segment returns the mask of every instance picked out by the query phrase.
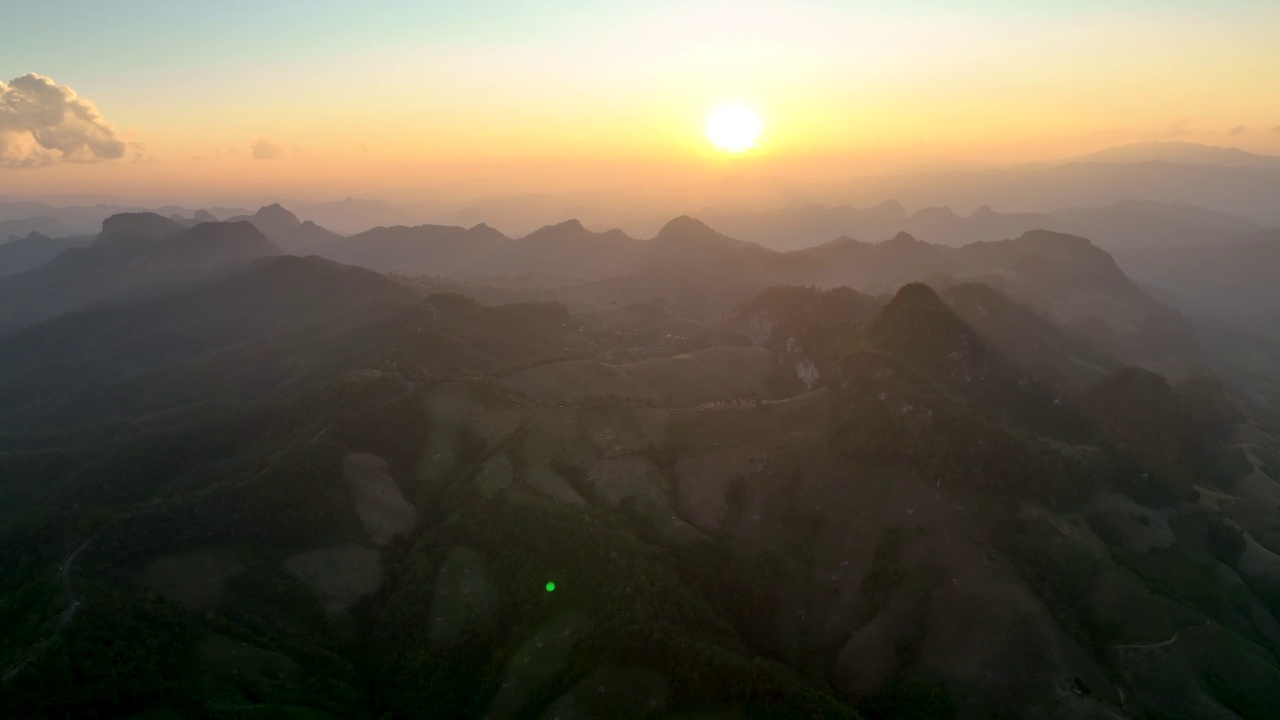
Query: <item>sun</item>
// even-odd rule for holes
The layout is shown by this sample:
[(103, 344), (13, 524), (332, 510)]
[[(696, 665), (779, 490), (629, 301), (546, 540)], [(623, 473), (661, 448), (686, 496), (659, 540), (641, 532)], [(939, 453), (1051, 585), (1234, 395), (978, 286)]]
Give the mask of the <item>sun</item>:
[(742, 105), (725, 105), (716, 109), (708, 116), (705, 127), (707, 136), (718, 149), (733, 153), (742, 153), (755, 147), (764, 125), (758, 114), (750, 108)]

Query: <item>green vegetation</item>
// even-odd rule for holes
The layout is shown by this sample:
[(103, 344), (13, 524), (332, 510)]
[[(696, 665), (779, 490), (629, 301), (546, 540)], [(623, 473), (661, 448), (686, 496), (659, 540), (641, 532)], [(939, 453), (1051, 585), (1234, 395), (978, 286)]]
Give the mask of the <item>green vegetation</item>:
[[(536, 717), (580, 702), (608, 714), (638, 702), (653, 703), (636, 717), (903, 718), (979, 714), (1017, 695), (1020, 710), (1043, 701), (1048, 676), (1067, 715), (1087, 702), (1118, 707), (1120, 687), (1134, 716), (1162, 711), (1132, 658), (1172, 658), (1218, 702), (1245, 717), (1266, 717), (1276, 706), (1266, 684), (1280, 668), (1269, 560), (1247, 542), (1275, 523), (1274, 508), (1247, 507), (1231, 491), (1259, 462), (1277, 464), (1265, 440), (1228, 447), (1241, 416), (1222, 383), (1200, 376), (1175, 385), (1145, 370), (1123, 369), (1076, 393), (1087, 372), (1051, 384), (1012, 360), (924, 286), (908, 286), (887, 304), (847, 290), (773, 289), (729, 319), (730, 330), (766, 315), (775, 322), (762, 350), (702, 353), (725, 376), (791, 368), (802, 355), (820, 368), (818, 392), (804, 393), (778, 373), (767, 388), (792, 397), (743, 407), (668, 411), (635, 398), (591, 397), (579, 407), (510, 391), (509, 372), (598, 366), (608, 352), (644, 353), (587, 328), (562, 306), (532, 302), (493, 309), (456, 294), (420, 296), (377, 276), (287, 260), (266, 277), (307, 290), (242, 328), (225, 310), (267, 301), (238, 282), (153, 301), (39, 325), (21, 340), (38, 350), (29, 363), (0, 338), (0, 391), (35, 420), (25, 426), (11, 407), (1, 412), (0, 659), (15, 674), (0, 702), (5, 717), (422, 717)], [(413, 503), (404, 525), (377, 538), (361, 518), (343, 462), (356, 455), (378, 470), (363, 503)], [(375, 580), (335, 607), (307, 559), (336, 557), (357, 557)], [(1037, 362), (1075, 344), (1013, 306), (1001, 322), (1038, 324)], [(974, 680), (1017, 661), (1017, 679)], [(120, 331), (119, 348), (105, 346), (94, 322)], [(938, 676), (945, 659), (974, 664), (954, 676)], [(649, 363), (658, 386), (679, 363)], [(58, 374), (34, 365), (65, 357)], [(352, 296), (330, 299), (335, 283)]]
[(1048, 448), (993, 417), (975, 417), (966, 405), (949, 399), (908, 366), (868, 352), (847, 358), (843, 371), (847, 383), (841, 394), (833, 447), (852, 458), (909, 465), (953, 495), (1004, 504), (1022, 498), (1052, 503), (1074, 504), (1090, 496), (1096, 477), (1080, 462)]
[(859, 705), (860, 713), (869, 720), (927, 720), (954, 717), (958, 710), (958, 704), (943, 687), (913, 680), (896, 680), (879, 693), (867, 699)]
[(1220, 562), (1228, 566), (1234, 566), (1238, 561), (1246, 549), (1246, 545), (1243, 530), (1221, 518), (1214, 518), (1209, 521), (1207, 531), (1207, 545), (1209, 553)]
[(1130, 459), (1133, 469), (1121, 475), (1122, 489), (1137, 501), (1166, 503), (1185, 500), (1198, 478), (1227, 488), (1243, 473), (1240, 463), (1215, 448), (1233, 425), (1234, 411), (1225, 397), (1220, 382), (1205, 378), (1193, 378), (1177, 388), (1171, 386), (1161, 375), (1129, 367), (1118, 372), (1086, 391), (1079, 399), (1082, 409), (1097, 421), (1101, 434), (1100, 441)]
[[(576, 510), (475, 499), (465, 510), (423, 536), (413, 553), (416, 558), (374, 628), (372, 661), (386, 681), (385, 696), (404, 714), (428, 702), (448, 716), (475, 716), (504, 674), (501, 666), (547, 623), (570, 612), (576, 627), (589, 627), (591, 632), (569, 651), (553, 682), (531, 690), (526, 706), (549, 702), (590, 669), (611, 663), (645, 666), (669, 679), (675, 707), (702, 707), (739, 703), (760, 713), (771, 707), (808, 708), (830, 718), (838, 716), (838, 704), (779, 666), (753, 658), (731, 626), (722, 621), (705, 598), (680, 581), (699, 573), (684, 571), (656, 549), (642, 543), (615, 520)], [(463, 643), (442, 651), (430, 641), (433, 606), (427, 602), (445, 552), (452, 547), (469, 547), (479, 555), (500, 600), (492, 626)], [(546, 593), (544, 577), (557, 577), (555, 593)]]

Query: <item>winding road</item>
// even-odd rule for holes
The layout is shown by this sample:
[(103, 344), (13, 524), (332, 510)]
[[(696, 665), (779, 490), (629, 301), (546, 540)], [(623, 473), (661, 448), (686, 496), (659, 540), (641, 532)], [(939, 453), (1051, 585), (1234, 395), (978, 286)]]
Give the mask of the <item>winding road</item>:
[(76, 611), (81, 604), (81, 600), (73, 593), (71, 572), (74, 563), (91, 542), (93, 537), (86, 540), (67, 557), (62, 565), (61, 578), (64, 591), (68, 604), (62, 613), (55, 629), (55, 634), (67, 626), (72, 620)]
[(1184, 628), (1177, 630), (1168, 640), (1151, 643), (1140, 643), (1110, 646), (1112, 650), (1133, 649), (1149, 649), (1169, 646), (1178, 640), (1184, 631), (1198, 629), (1209, 626), (1214, 621), (1208, 620), (1199, 625)]
[[(77, 610), (81, 604), (81, 599), (76, 596), (73, 590), (72, 573), (74, 563), (94, 538), (90, 537), (68, 555), (64, 560), (61, 566), (60, 577), (67, 604), (60, 616), (51, 636), (56, 637), (58, 633), (71, 623)], [(35, 657), (30, 654), (0, 674), (0, 682), (7, 682), (15, 676)]]

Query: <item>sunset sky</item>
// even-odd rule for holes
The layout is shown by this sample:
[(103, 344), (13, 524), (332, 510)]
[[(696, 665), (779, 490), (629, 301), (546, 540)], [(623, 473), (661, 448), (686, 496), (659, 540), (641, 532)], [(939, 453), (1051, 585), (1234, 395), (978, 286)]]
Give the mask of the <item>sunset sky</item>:
[[(121, 2), (9, 2), (0, 51), (0, 169), (0, 193), (105, 193), (165, 198), (239, 196), (278, 192), (321, 199), (351, 195), (411, 199), (437, 192), (474, 193), (706, 180), (731, 172), (813, 179), (845, 177), (920, 164), (1055, 160), (1121, 143), (1174, 138), (1280, 155), (1280, 3), (1272, 1), (1120, 0), (1105, 2), (794, 1), (438, 2)], [(97, 107), (98, 150), (47, 151), (35, 146), (13, 81), (31, 72), (46, 77)], [(745, 104), (758, 112), (765, 130), (755, 150), (733, 156), (713, 148), (702, 129), (708, 115), (725, 103)]]

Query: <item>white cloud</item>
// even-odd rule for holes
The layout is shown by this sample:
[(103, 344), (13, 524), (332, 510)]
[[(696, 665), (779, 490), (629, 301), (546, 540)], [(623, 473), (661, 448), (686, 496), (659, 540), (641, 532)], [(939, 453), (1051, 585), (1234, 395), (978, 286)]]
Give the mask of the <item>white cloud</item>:
[(52, 79), (30, 72), (7, 83), (0, 82), (0, 167), (36, 167), (61, 162), (96, 162), (124, 157), (126, 147), (114, 127), (105, 120), (91, 101), (81, 98), (69, 87), (57, 85)]

